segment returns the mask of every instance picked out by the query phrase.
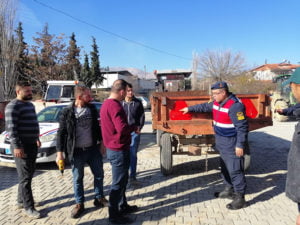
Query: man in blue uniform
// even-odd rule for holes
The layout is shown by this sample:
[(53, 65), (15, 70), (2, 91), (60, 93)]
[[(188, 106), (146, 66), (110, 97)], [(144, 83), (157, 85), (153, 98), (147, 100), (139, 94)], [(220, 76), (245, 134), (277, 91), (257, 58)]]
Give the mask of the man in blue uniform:
[(216, 148), (220, 153), (221, 174), (226, 188), (223, 191), (215, 193), (215, 197), (234, 199), (231, 203), (226, 206), (229, 209), (239, 209), (246, 206), (245, 198), (244, 198), (246, 187), (246, 181), (244, 171), (244, 150), (247, 143), (248, 125), (245, 113), (245, 107), (235, 95), (229, 92), (227, 82), (216, 82), (211, 88), (214, 101), (210, 102), (187, 107), (180, 110), (184, 113), (191, 112), (213, 112), (213, 123), (215, 134), (215, 144)]

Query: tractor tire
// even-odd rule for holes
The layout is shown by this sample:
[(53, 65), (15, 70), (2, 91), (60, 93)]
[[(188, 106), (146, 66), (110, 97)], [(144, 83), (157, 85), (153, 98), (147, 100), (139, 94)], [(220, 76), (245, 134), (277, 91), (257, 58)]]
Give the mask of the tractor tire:
[(248, 171), (250, 169), (251, 161), (251, 155), (249, 154), (244, 154), (244, 171)]
[(250, 169), (251, 159), (250, 148), (248, 142), (247, 142), (245, 146), (244, 159), (244, 171), (248, 171)]
[(161, 173), (166, 176), (172, 173), (172, 150), (171, 137), (169, 133), (164, 133), (161, 135), (160, 144), (161, 142), (160, 151), (160, 163)]
[[(289, 117), (288, 119), (288, 116), (280, 115), (279, 113), (275, 113), (275, 110), (273, 112), (273, 119), (276, 121), (280, 122), (284, 122), (288, 121)], [(282, 100), (278, 100), (280, 101), (275, 102), (274, 109), (282, 109), (288, 108), (288, 104), (284, 101)]]
[(163, 133), (163, 131), (162, 130), (158, 130), (157, 128), (156, 133), (156, 142), (159, 147), (161, 146), (161, 137)]

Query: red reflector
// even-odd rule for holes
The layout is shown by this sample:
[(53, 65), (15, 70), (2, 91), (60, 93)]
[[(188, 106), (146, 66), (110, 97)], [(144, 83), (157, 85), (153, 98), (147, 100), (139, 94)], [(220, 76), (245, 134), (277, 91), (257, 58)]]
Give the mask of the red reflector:
[(180, 111), (179, 110), (183, 108), (187, 107), (187, 105), (185, 101), (176, 101), (173, 108), (170, 112), (170, 119), (173, 120), (191, 120), (192, 118), (192, 117), (191, 113), (184, 114)]
[(241, 100), (245, 107), (246, 111), (246, 116), (250, 118), (256, 118), (258, 114), (258, 112), (250, 99), (241, 99)]

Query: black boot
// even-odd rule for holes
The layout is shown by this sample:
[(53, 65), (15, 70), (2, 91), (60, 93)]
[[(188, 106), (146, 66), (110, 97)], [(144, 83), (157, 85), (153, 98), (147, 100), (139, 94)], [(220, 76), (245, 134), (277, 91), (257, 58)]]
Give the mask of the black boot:
[(129, 224), (133, 222), (134, 222), (131, 218), (124, 216), (117, 210), (112, 208), (113, 207), (109, 207), (109, 220), (110, 224)]
[(226, 205), (226, 209), (227, 208), (231, 210), (235, 210), (243, 208), (247, 206), (244, 196), (244, 194), (240, 193), (236, 193), (238, 192), (234, 193), (234, 197), (232, 202)]
[(223, 191), (219, 192), (215, 192), (214, 195), (217, 198), (224, 198), (233, 199), (234, 194), (233, 187), (228, 187), (227, 185)]

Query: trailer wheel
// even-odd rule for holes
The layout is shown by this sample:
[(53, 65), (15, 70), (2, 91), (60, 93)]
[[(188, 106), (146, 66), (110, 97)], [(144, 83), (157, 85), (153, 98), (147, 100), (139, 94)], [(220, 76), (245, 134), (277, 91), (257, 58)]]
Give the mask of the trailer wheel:
[(162, 130), (158, 130), (157, 128), (156, 133), (156, 142), (159, 147), (161, 146), (161, 138), (163, 131)]
[(244, 171), (245, 171), (249, 170), (251, 162), (251, 157), (249, 144), (247, 142), (245, 146), (244, 161)]
[(249, 154), (245, 154), (244, 157), (244, 169), (245, 171), (249, 170), (251, 162), (251, 155)]
[(171, 138), (169, 133), (164, 133), (161, 135), (160, 144), (161, 142), (160, 151), (160, 161), (161, 171), (163, 175), (169, 175), (172, 171), (172, 151)]

